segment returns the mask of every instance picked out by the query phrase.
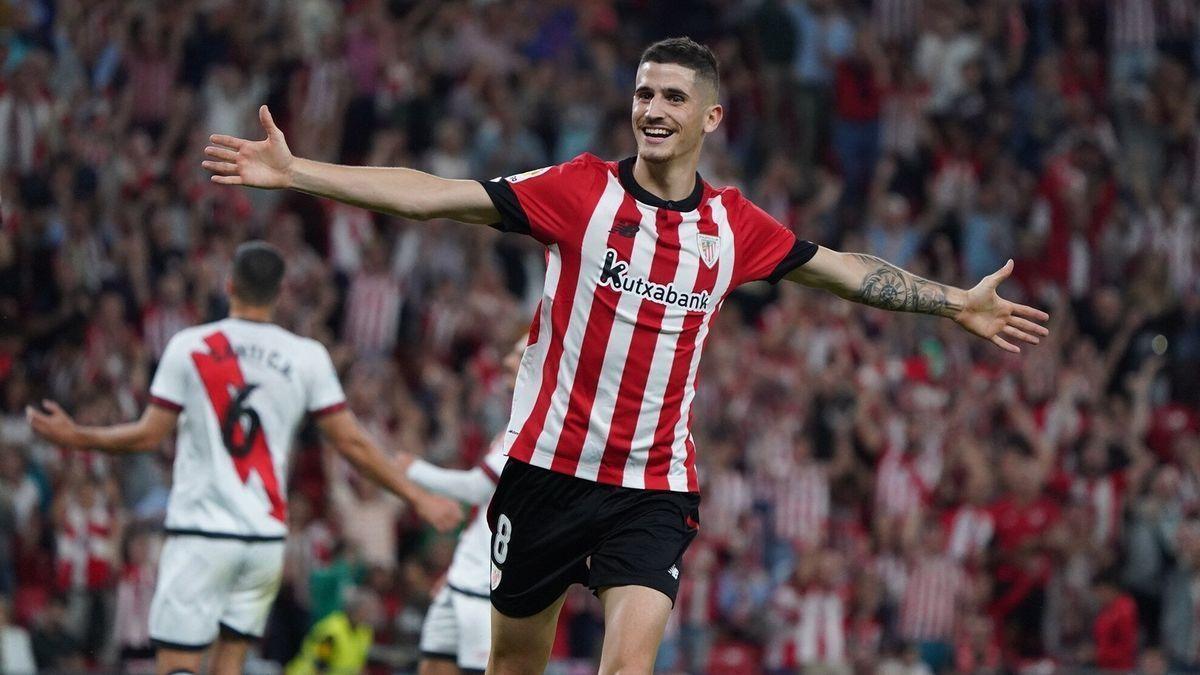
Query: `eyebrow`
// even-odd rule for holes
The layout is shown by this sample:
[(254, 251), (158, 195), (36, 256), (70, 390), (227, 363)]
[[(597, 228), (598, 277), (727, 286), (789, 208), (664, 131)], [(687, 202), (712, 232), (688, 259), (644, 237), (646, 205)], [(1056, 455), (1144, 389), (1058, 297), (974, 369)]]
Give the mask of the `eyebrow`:
[[(677, 95), (688, 99), (691, 96), (686, 91), (673, 87), (667, 87), (662, 90), (664, 95), (668, 96), (673, 95)], [(635, 88), (635, 93), (649, 92), (653, 92), (655, 89), (647, 85), (643, 85)]]

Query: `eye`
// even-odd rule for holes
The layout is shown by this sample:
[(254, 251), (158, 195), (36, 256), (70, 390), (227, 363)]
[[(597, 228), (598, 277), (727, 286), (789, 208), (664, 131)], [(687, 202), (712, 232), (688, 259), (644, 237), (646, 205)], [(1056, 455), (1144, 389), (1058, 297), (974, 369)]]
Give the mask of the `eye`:
[(680, 95), (672, 95), (668, 97), (669, 101), (676, 104), (684, 102), (684, 97)]
[(638, 100), (645, 101), (652, 99), (652, 94), (649, 92), (643, 92), (645, 91), (636, 93), (636, 97)]

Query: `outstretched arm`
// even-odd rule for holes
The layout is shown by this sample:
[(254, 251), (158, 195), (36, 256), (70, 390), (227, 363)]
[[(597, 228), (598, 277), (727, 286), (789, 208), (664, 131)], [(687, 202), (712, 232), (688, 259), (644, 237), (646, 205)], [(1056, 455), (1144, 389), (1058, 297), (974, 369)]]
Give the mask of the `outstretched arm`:
[(496, 479), (481, 467), (465, 470), (449, 469), (437, 466), (420, 458), (414, 458), (406, 471), (407, 477), (421, 487), (434, 493), (476, 506), (483, 505), (489, 501), (496, 488)]
[(462, 512), (456, 502), (423, 491), (404, 475), (404, 466), (386, 455), (370, 438), (358, 423), (352, 412), (344, 409), (321, 417), (318, 422), (319, 429), (336, 451), (343, 455), (359, 471), (376, 483), (411, 503), (421, 517), (440, 531), (447, 531), (457, 526), (462, 520)]
[(140, 452), (154, 450), (175, 427), (179, 413), (157, 405), (149, 405), (137, 421), (109, 426), (81, 426), (54, 401), (44, 400), (43, 406), (47, 412), (43, 412), (30, 405), (26, 407), (26, 418), (33, 431), (50, 442), (65, 447), (80, 449), (94, 449), (110, 452)]
[(1011, 259), (1004, 267), (980, 281), (973, 289), (965, 290), (930, 281), (903, 270), (875, 256), (858, 253), (843, 253), (820, 247), (813, 258), (787, 275), (787, 279), (811, 287), (827, 290), (843, 298), (881, 309), (930, 314), (951, 318), (967, 331), (991, 342), (1005, 351), (1019, 353), (1021, 349), (1007, 339), (1035, 344), (1049, 331), (1038, 323), (1049, 320), (1049, 315), (1040, 310), (1003, 299), (995, 292), (998, 285), (1011, 274), (1013, 267)]
[(266, 134), (265, 140), (255, 141), (218, 134), (210, 136), (210, 145), (205, 148), (206, 160), (201, 164), (212, 173), (211, 181), (221, 184), (274, 189), (292, 189), (377, 211), (418, 220), (445, 218), (476, 224), (490, 224), (500, 221), (500, 216), (483, 187), (477, 181), (445, 179), (412, 169), (381, 167), (357, 167), (331, 164), (295, 157), (288, 147), (282, 131), (276, 126), (268, 109), (264, 104), (259, 110), (260, 122)]

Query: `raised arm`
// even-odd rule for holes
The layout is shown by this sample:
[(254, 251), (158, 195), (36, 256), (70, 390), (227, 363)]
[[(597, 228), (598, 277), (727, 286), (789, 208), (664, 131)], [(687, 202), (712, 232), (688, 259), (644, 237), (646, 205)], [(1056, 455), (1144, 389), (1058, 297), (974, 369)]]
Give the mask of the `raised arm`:
[(179, 412), (153, 404), (149, 405), (137, 421), (109, 426), (81, 426), (54, 401), (46, 400), (43, 405), (45, 413), (32, 406), (26, 406), (26, 418), (33, 431), (50, 442), (65, 447), (77, 449), (95, 449), (113, 453), (150, 451), (156, 448), (175, 427)]
[(858, 253), (843, 253), (820, 247), (811, 260), (789, 273), (785, 278), (804, 285), (829, 291), (843, 298), (881, 309), (929, 314), (950, 318), (967, 331), (991, 342), (1005, 351), (1020, 353), (1020, 348), (1005, 338), (1036, 345), (1049, 331), (1038, 323), (1047, 321), (1050, 317), (1043, 311), (1003, 299), (996, 292), (998, 285), (1011, 274), (1013, 267), (1011, 259), (998, 271), (986, 277), (971, 289), (965, 290), (930, 281), (903, 270), (875, 256)]
[(281, 130), (276, 126), (268, 109), (264, 104), (259, 110), (260, 121), (266, 133), (265, 140), (255, 141), (218, 134), (210, 136), (211, 145), (205, 148), (206, 160), (201, 164), (212, 173), (211, 181), (221, 184), (274, 189), (292, 189), (381, 212), (418, 220), (446, 218), (472, 224), (492, 224), (501, 218), (483, 187), (477, 181), (445, 179), (416, 170), (404, 168), (344, 166), (314, 161), (293, 156)]
[(374, 443), (358, 423), (352, 412), (344, 409), (321, 417), (318, 422), (319, 429), (333, 447), (368, 478), (412, 504), (420, 516), (440, 531), (447, 531), (457, 526), (462, 520), (462, 511), (455, 502), (423, 491), (405, 476), (403, 465), (389, 457)]

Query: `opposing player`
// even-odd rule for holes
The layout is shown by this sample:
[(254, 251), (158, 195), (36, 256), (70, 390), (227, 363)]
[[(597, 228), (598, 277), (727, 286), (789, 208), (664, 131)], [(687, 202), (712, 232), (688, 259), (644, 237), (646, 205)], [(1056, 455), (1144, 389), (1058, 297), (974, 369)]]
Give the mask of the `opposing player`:
[(167, 539), (161, 554), (157, 584), (151, 606), (149, 633), (157, 648), (157, 673), (198, 673), (205, 649), (216, 640), (211, 663), (215, 673), (240, 673), (250, 643), (260, 637), (281, 580), (286, 530), (286, 481), (290, 447), (302, 420), (311, 415), (329, 442), (365, 475), (411, 502), (424, 518), (444, 531), (461, 521), (461, 508), (453, 501), (426, 493), (404, 478), (402, 465), (385, 455), (367, 436), (349, 410), (329, 354), (320, 343), (293, 334), (269, 322), (284, 272), (284, 260), (271, 245), (252, 241), (237, 248), (229, 281), (230, 317), (217, 322), (184, 329), (169, 341), (150, 387), (150, 404), (137, 422), (105, 427), (80, 426), (54, 401), (43, 402), (47, 413), (28, 407), (25, 413), (33, 430), (51, 442), (69, 447), (120, 452), (152, 451), (173, 429), (177, 431), (177, 448), (166, 520)]
[[(461, 535), (443, 585), (436, 595), (424, 621), (420, 641), (421, 658), (418, 675), (455, 675), (459, 673), (483, 673), (487, 664), (491, 641), (489, 591), (490, 568), (489, 564), (490, 536), (486, 507), (492, 496), (506, 461), (502, 434), (494, 439), (479, 466), (467, 471), (442, 468), (420, 459), (401, 454), (398, 460), (408, 465), (407, 476), (415, 483), (431, 492), (476, 506), (476, 514)], [(506, 357), (503, 365), (510, 378), (515, 378), (526, 342), (525, 335)]]
[(716, 130), (722, 121), (717, 63), (710, 50), (684, 37), (654, 43), (642, 55), (633, 92), (631, 119), (638, 155), (611, 163), (586, 154), (564, 164), (492, 181), (447, 180), (411, 169), (337, 166), (294, 157), (265, 106), (259, 112), (268, 137), (260, 142), (214, 134), (203, 164), (219, 184), (294, 189), (413, 219), (449, 218), (531, 236), (546, 246), (548, 266), (543, 295), (517, 381), (504, 447), (509, 457), (492, 502), (492, 673), (541, 673), (545, 668), (566, 589), (573, 583), (586, 583), (601, 598), (606, 626), (599, 672), (649, 673), (678, 587), (683, 552), (697, 533), (699, 497), (689, 419), (699, 359), (712, 322), (730, 291), (744, 283), (787, 279), (875, 307), (943, 316), (1006, 351), (1020, 352), (1014, 341), (1038, 344), (1047, 314), (1000, 298), (995, 289), (1012, 271), (1012, 261), (968, 291), (922, 279), (871, 255), (838, 252), (801, 240), (734, 189), (709, 186), (696, 172), (704, 136)]

